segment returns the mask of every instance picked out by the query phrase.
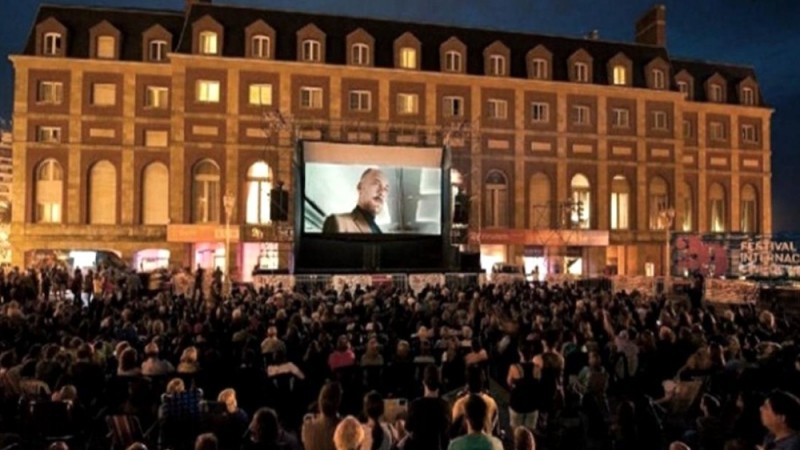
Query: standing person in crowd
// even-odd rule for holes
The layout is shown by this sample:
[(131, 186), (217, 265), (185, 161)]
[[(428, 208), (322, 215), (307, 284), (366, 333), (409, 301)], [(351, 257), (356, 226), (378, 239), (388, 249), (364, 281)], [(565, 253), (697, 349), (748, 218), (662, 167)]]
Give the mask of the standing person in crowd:
[(771, 393), (761, 408), (761, 417), (762, 423), (769, 433), (765, 439), (763, 449), (768, 450), (800, 450), (800, 399), (792, 394), (784, 391), (776, 390)]
[(333, 436), (337, 426), (340, 422), (339, 409), (342, 398), (342, 391), (339, 383), (329, 383), (324, 386), (320, 392), (318, 400), (318, 407), (319, 413), (316, 415), (307, 415), (302, 426), (302, 442), (306, 450), (337, 450), (333, 444)]
[(451, 441), (448, 450), (503, 450), (502, 442), (498, 439), (483, 431), (485, 426), (489, 411), (483, 397), (475, 394), (469, 394), (464, 402), (467, 430), (467, 434)]
[(364, 399), (364, 414), (368, 421), (363, 425), (364, 431), (364, 438), (361, 445), (361, 450), (391, 450), (396, 443), (396, 432), (393, 427), (382, 420), (384, 412), (384, 401), (382, 396), (376, 391), (372, 391), (367, 394)]
[(429, 365), (424, 368), (423, 385), (423, 396), (411, 402), (408, 412), (408, 419), (405, 426), (406, 430), (409, 434), (404, 443), (404, 450), (421, 450), (425, 449), (436, 450), (446, 450), (449, 441), (448, 432), (451, 422), (448, 404), (440, 397), (441, 381), (438, 368), (433, 365)]

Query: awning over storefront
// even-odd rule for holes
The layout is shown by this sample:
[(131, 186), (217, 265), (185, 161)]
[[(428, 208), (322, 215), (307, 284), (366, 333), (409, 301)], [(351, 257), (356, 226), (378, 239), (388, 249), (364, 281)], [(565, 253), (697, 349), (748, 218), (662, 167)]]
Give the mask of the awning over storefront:
[(609, 231), (597, 230), (536, 230), (514, 229), (486, 229), (479, 232), (470, 232), (470, 240), (482, 244), (495, 244), (541, 246), (558, 246), (581, 247), (589, 246), (598, 247), (607, 246), (609, 242)]

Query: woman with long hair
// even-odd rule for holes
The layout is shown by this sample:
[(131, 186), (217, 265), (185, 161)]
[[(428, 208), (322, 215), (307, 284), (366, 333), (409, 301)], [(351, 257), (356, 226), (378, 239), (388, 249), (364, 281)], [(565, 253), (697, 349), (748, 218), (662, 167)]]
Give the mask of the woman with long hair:
[(371, 391), (364, 396), (364, 415), (366, 416), (367, 422), (363, 425), (365, 437), (360, 448), (362, 450), (390, 450), (395, 442), (395, 430), (388, 424), (381, 421), (384, 411), (384, 402), (382, 396), (376, 391)]

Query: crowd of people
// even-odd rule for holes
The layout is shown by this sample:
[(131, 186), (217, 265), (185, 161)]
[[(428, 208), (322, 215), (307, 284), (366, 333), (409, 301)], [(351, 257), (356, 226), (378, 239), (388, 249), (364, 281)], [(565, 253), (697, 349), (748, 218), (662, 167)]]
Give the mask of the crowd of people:
[(234, 289), (230, 296), (223, 296), (216, 275), (182, 271), (174, 275), (171, 289), (148, 294), (135, 274), (110, 269), (82, 272), (51, 268), (3, 273), (0, 284), (0, 449), (192, 449), (357, 450), (646, 449), (695, 450), (800, 449), (800, 363), (797, 326), (779, 311), (748, 305), (716, 305), (609, 290), (606, 284), (596, 286), (537, 282), (499, 285), (428, 286), (418, 293), (397, 285), (351, 286), (340, 291), (318, 285)]

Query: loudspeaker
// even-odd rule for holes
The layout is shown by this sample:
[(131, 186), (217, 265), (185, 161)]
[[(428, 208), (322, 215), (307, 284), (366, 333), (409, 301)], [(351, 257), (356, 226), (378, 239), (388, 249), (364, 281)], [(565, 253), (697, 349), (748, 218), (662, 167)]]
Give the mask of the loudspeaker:
[(288, 221), (288, 213), (289, 201), (288, 192), (282, 188), (282, 184), (279, 184), (277, 188), (270, 191), (270, 221)]
[(470, 252), (462, 252), (460, 255), (460, 270), (463, 272), (481, 272), (480, 259), (480, 253)]

